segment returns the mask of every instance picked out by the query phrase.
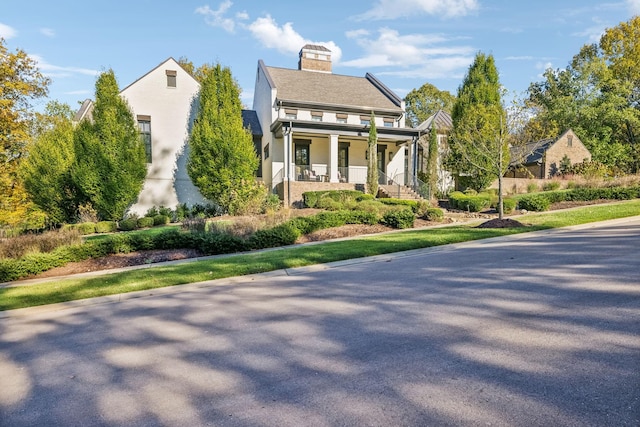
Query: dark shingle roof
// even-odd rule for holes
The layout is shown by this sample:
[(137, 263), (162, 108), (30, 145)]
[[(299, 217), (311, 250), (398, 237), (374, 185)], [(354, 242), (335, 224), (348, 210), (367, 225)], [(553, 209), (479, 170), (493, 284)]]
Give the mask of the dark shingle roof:
[(442, 110), (438, 110), (435, 114), (432, 115), (416, 127), (419, 131), (427, 131), (431, 129), (432, 125), (435, 125), (435, 128), (439, 130), (450, 130), (453, 126), (451, 116), (446, 111)]
[(334, 106), (344, 106), (368, 110), (373, 109), (401, 110), (398, 104), (392, 101), (391, 97), (398, 97), (393, 93), (385, 94), (384, 88), (377, 87), (375, 83), (379, 83), (373, 76), (357, 77), (318, 72), (271, 67), (265, 67), (277, 90), (277, 98), (283, 101), (318, 104), (326, 104)]
[[(510, 148), (511, 156), (511, 160), (510, 164), (513, 166), (523, 164), (531, 164), (541, 162), (545, 153), (550, 146), (557, 141), (557, 138), (550, 138), (525, 144), (521, 146), (514, 146)], [(524, 155), (524, 161), (522, 159)]]
[(261, 136), (263, 135), (260, 123), (258, 119), (256, 111), (252, 110), (242, 110), (242, 114), (243, 126), (251, 130), (252, 135), (257, 136)]

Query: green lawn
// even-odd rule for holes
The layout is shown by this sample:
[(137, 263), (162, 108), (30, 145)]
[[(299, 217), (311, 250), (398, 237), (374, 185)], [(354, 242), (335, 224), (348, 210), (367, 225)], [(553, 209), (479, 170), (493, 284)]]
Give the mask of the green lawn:
[(473, 228), (473, 224), (406, 231), (333, 242), (291, 247), (274, 250), (220, 257), (214, 259), (162, 267), (149, 268), (80, 279), (68, 279), (27, 286), (20, 286), (0, 289), (0, 310), (7, 310), (150, 289), (216, 279), (330, 262), (461, 242), (592, 222), (640, 215), (640, 199), (613, 204), (588, 206), (571, 210), (526, 215), (517, 219), (529, 226), (525, 228), (497, 229), (485, 229)]

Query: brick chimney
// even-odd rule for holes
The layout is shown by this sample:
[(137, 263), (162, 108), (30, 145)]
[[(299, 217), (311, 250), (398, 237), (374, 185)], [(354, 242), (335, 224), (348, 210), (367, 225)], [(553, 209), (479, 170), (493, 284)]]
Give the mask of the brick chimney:
[(300, 51), (299, 56), (298, 69), (300, 70), (330, 73), (332, 72), (331, 51), (323, 46), (307, 44)]

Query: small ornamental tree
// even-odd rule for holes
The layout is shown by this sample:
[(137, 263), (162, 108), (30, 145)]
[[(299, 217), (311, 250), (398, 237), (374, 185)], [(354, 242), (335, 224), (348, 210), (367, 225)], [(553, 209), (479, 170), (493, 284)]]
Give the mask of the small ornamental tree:
[(217, 203), (224, 211), (232, 215), (250, 213), (251, 208), (260, 205), (259, 199), (264, 199), (265, 193), (254, 178), (259, 162), (249, 130), (243, 127), (241, 112), (240, 90), (229, 69), (218, 64), (214, 66), (203, 68), (205, 72), (201, 82), (201, 87), (196, 116), (189, 140), (190, 148), (190, 155), (187, 166), (188, 174), (203, 196)]
[(434, 198), (437, 186), (438, 176), (438, 143), (437, 130), (433, 122), (430, 131), (428, 148), (427, 159), (427, 176), (430, 198)]
[(120, 95), (114, 72), (110, 70), (101, 74), (96, 83), (96, 100), (92, 115), (93, 121), (85, 120), (77, 127), (74, 136), (75, 163), (72, 168), (72, 178), (81, 195), (80, 203), (90, 203), (96, 210), (100, 219), (107, 220), (120, 220), (127, 210), (136, 200), (141, 190), (146, 174), (146, 158), (144, 145), (139, 136), (137, 125), (128, 104)]
[(370, 118), (370, 127), (368, 139), (368, 157), (367, 180), (367, 192), (375, 197), (378, 191), (378, 173), (377, 150), (377, 129), (375, 123), (375, 116), (372, 110)]

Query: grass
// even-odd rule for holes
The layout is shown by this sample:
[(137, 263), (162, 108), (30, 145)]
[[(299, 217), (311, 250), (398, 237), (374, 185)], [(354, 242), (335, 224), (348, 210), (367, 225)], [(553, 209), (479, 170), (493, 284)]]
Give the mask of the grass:
[(60, 280), (27, 286), (19, 286), (0, 289), (0, 310), (8, 310), (157, 288), (290, 268), (436, 246), (552, 228), (583, 224), (591, 222), (634, 216), (640, 214), (640, 199), (608, 205), (593, 205), (571, 210), (528, 215), (519, 219), (530, 226), (523, 228), (495, 229), (476, 229), (470, 225), (405, 231), (348, 240), (329, 242), (318, 244), (284, 248), (276, 250), (228, 256), (190, 263), (128, 271), (89, 278)]

